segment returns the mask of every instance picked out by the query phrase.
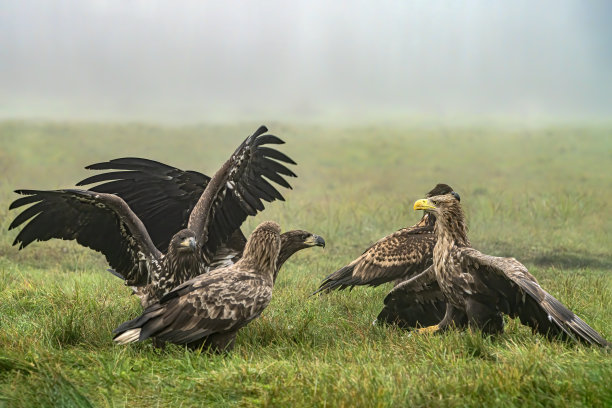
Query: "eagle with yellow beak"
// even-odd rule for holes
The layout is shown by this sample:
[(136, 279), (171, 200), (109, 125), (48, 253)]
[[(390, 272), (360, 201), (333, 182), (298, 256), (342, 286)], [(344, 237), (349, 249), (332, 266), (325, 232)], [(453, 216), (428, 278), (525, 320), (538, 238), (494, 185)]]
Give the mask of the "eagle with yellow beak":
[[(420, 275), (421, 284), (427, 281), (427, 276), (434, 276), (440, 294), (446, 302), (446, 311), (444, 317), (438, 324), (421, 329), (420, 332), (440, 332), (452, 327), (463, 328), (469, 326), (477, 328), (488, 334), (502, 333), (504, 325), (503, 314), (519, 318), (522, 323), (531, 327), (534, 332), (538, 332), (551, 338), (560, 337), (603, 347), (612, 346), (602, 336), (555, 298), (543, 289), (523, 264), (512, 258), (497, 257), (486, 255), (471, 247), (467, 234), (467, 227), (458, 194), (454, 192), (415, 201), (414, 210), (422, 210), (435, 216), (437, 220), (434, 227), (437, 239), (433, 252), (433, 268)], [(400, 284), (394, 291), (402, 288)]]

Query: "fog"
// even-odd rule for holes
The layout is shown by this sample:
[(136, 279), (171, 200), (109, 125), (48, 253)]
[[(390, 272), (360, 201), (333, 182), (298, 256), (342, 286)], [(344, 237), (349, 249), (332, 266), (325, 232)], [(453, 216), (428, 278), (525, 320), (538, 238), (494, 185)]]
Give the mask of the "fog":
[(421, 117), (612, 118), (612, 2), (603, 1), (270, 1), (176, 1), (124, 0), (94, 1), (0, 0), (0, 117), (111, 120), (145, 120), (185, 122), (216, 120), (354, 120)]

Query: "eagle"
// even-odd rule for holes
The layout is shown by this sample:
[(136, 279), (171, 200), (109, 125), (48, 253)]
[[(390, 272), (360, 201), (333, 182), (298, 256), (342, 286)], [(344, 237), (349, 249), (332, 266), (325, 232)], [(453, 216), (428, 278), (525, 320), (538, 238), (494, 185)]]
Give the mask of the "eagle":
[(268, 180), (288, 189), (292, 188), (283, 176), (296, 177), (284, 164), (296, 165), (294, 161), (283, 153), (266, 145), (275, 144), (284, 144), (283, 140), (271, 134), (264, 134), (269, 130), (261, 125), (234, 153), (213, 178), (194, 170), (183, 170), (151, 159), (132, 157), (119, 158), (86, 166), (90, 170), (112, 170), (91, 176), (78, 182), (77, 186), (88, 186), (91, 191), (113, 194), (121, 197), (144, 224), (155, 246), (163, 253), (167, 250), (171, 237), (178, 231), (187, 227), (191, 215), (202, 194), (208, 189), (215, 203), (212, 209), (210, 229), (215, 241), (220, 241), (226, 257), (233, 252), (237, 256), (244, 247), (246, 240), (239, 228), (248, 215), (254, 215), (263, 209), (263, 201), (271, 202), (275, 200), (284, 201), (284, 197)]
[[(403, 228), (381, 239), (365, 250), (363, 254), (347, 265), (327, 276), (313, 294), (335, 290), (341, 290), (359, 285), (377, 286), (392, 281), (401, 282), (422, 272), (432, 264), (432, 253), (436, 240), (434, 232), (435, 216), (431, 214), (424, 214), (418, 223), (410, 227)], [(434, 196), (449, 193), (454, 190), (446, 184), (437, 184), (426, 196)]]
[(232, 350), (238, 330), (257, 318), (270, 303), (281, 243), (279, 224), (271, 221), (266, 221), (257, 226), (248, 239), (242, 257), (234, 264), (188, 280), (163, 296), (158, 302), (147, 307), (140, 316), (119, 326), (115, 331), (114, 341), (120, 345), (152, 338), (159, 342), (168, 342), (186, 345), (193, 349), (202, 347), (215, 353)]
[[(436, 278), (427, 289), (434, 292), (438, 290), (446, 304), (445, 316), (436, 324), (420, 329), (421, 333), (432, 333), (444, 331), (452, 327), (463, 328), (469, 326), (477, 328), (486, 334), (502, 333), (504, 326), (503, 314), (514, 318), (518, 317), (523, 324), (550, 338), (560, 337), (603, 347), (612, 346), (602, 336), (555, 298), (543, 289), (537, 281), (528, 271), (526, 267), (515, 259), (486, 255), (471, 247), (467, 234), (467, 228), (458, 193), (452, 193), (434, 196), (415, 201), (414, 210), (422, 210), (437, 217), (434, 228), (437, 239), (433, 252), (433, 268), (424, 272), (420, 284), (426, 283), (429, 275)], [(401, 291), (401, 284), (393, 291)]]
[[(242, 251), (239, 227), (246, 217), (264, 208), (261, 200), (270, 201), (283, 198), (264, 176), (270, 180), (283, 180), (284, 185), (288, 185), (281, 175), (296, 176), (280, 162), (295, 163), (281, 153), (262, 145), (283, 142), (275, 136), (265, 134), (267, 128), (261, 127), (241, 144), (231, 157), (207, 184), (187, 217), (187, 225), (168, 236), (166, 250), (159, 251), (142, 221), (122, 198), (113, 194), (88, 190), (16, 190), (24, 196), (11, 203), (10, 209), (32, 204), (15, 218), (8, 229), (15, 228), (28, 221), (12, 243), (22, 249), (34, 241), (55, 238), (74, 240), (83, 245), (103, 253), (116, 275), (124, 279), (127, 285), (134, 287), (144, 307), (154, 302), (171, 289), (187, 280), (237, 259)], [(324, 246), (324, 239), (301, 230), (284, 234), (283, 262), (298, 250), (315, 245)], [(228, 249), (226, 242), (238, 241), (234, 249)], [(155, 213), (159, 219), (164, 220), (164, 211)], [(150, 209), (156, 207), (152, 201)]]

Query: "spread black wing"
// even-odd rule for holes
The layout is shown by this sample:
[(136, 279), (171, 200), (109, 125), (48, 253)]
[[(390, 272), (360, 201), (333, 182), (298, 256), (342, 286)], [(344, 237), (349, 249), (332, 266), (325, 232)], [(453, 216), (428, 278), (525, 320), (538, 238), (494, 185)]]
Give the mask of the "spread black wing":
[(94, 170), (118, 170), (94, 175), (81, 181), (77, 185), (81, 186), (103, 182), (89, 189), (93, 191), (118, 195), (123, 199), (144, 224), (155, 245), (161, 252), (165, 253), (173, 235), (180, 230), (186, 228), (190, 214), (209, 182), (210, 177), (195, 171), (186, 171), (152, 160), (141, 158), (121, 158), (94, 164), (85, 167)]
[(282, 163), (295, 164), (295, 162), (279, 151), (266, 146), (270, 144), (284, 144), (282, 140), (275, 136), (267, 134), (266, 126), (261, 126), (255, 133), (246, 139), (213, 177), (191, 213), (188, 226), (199, 237), (206, 255), (211, 259), (219, 245), (223, 244), (248, 216), (264, 209), (263, 201), (285, 200), (271, 182), (278, 184), (286, 188), (292, 188), (282, 176), (295, 177), (297, 176)]
[(123, 198), (145, 225), (156, 247), (162, 252), (166, 251), (172, 235), (188, 225), (189, 217), (205, 190), (208, 209), (197, 212), (206, 218), (198, 221), (199, 227), (207, 242), (204, 247), (210, 260), (215, 257), (217, 248), (224, 244), (231, 251), (241, 254), (243, 246), (234, 246), (232, 242), (241, 243), (247, 241), (239, 228), (248, 215), (253, 215), (264, 208), (262, 201), (285, 200), (270, 181), (286, 188), (292, 188), (282, 176), (296, 177), (294, 173), (281, 163), (296, 164), (293, 160), (277, 150), (263, 145), (270, 144), (283, 144), (282, 140), (272, 135), (265, 135), (267, 128), (263, 126), (241, 144), (232, 156), (216, 174), (215, 188), (209, 189), (210, 177), (194, 171), (186, 171), (155, 161), (139, 158), (123, 158), (95, 164), (85, 167), (96, 170), (118, 170), (93, 176), (81, 181), (78, 186), (104, 182), (90, 189), (94, 191), (115, 194)]
[(487, 299), (497, 299), (497, 309), (513, 317), (518, 317), (522, 323), (530, 326), (533, 330), (549, 336), (561, 335), (563, 337), (575, 339), (588, 343), (606, 347), (612, 346), (602, 336), (560, 302), (541, 287), (533, 276), (529, 273), (524, 265), (512, 258), (504, 258), (485, 255), (472, 248), (463, 248), (456, 254), (461, 261), (461, 270), (470, 275), (471, 279), (464, 279), (464, 290), (486, 296)]
[(149, 281), (149, 267), (160, 259), (161, 254), (154, 246), (144, 226), (123, 200), (113, 195), (81, 190), (56, 190), (50, 191), (18, 190), (15, 192), (26, 196), (15, 200), (10, 206), (10, 210), (31, 204), (14, 219), (8, 229), (12, 229), (26, 223), (17, 236), (13, 244), (22, 249), (34, 241), (44, 241), (54, 238), (69, 240), (75, 240), (82, 245), (103, 253), (111, 267), (123, 277), (128, 285), (141, 286)]
[(424, 327), (433, 325), (441, 321), (445, 314), (446, 306), (445, 298), (440, 289), (433, 270), (433, 265), (420, 274), (399, 284), (391, 290), (384, 300), (384, 306), (377, 318), (377, 322), (393, 324), (406, 329), (420, 326)]

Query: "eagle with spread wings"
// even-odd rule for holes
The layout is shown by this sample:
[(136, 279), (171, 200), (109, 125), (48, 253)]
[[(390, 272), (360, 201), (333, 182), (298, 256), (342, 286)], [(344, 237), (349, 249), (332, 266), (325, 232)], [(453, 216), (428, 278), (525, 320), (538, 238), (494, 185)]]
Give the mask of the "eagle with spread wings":
[[(248, 215), (253, 215), (264, 208), (262, 201), (284, 200), (282, 196), (264, 177), (285, 187), (291, 187), (282, 176), (296, 177), (294, 173), (281, 163), (296, 164), (281, 152), (264, 145), (285, 143), (276, 136), (265, 134), (268, 130), (262, 126), (242, 143), (211, 180), (202, 174), (203, 186), (199, 185), (191, 195), (196, 200), (180, 210), (181, 219), (174, 218), (182, 205), (167, 199), (155, 200), (141, 192), (151, 191), (145, 182), (139, 189), (123, 190), (129, 197), (128, 202), (113, 193), (110, 183), (103, 184), (98, 190), (16, 190), (25, 196), (11, 203), (10, 209), (32, 204), (15, 218), (8, 229), (13, 229), (27, 222), (14, 241), (21, 249), (36, 240), (44, 241), (53, 238), (75, 240), (80, 244), (103, 253), (116, 275), (124, 279), (127, 285), (134, 287), (145, 307), (182, 282), (215, 268), (231, 263), (241, 256), (246, 241), (239, 228)], [(283, 261), (299, 250), (307, 247), (325, 245), (322, 238), (304, 231), (289, 231), (283, 235)], [(161, 187), (172, 190), (172, 181)], [(148, 229), (156, 233), (157, 245)], [(148, 226), (139, 218), (143, 214)], [(133, 212), (132, 205), (139, 209), (138, 213)], [(120, 159), (125, 164), (129, 159)]]
[[(184, 170), (156, 161), (144, 158), (129, 157), (116, 159), (87, 166), (89, 170), (111, 170), (106, 172), (97, 174), (78, 182), (76, 186), (86, 186), (96, 184), (88, 189), (97, 192), (114, 194), (122, 198), (143, 223), (149, 233), (154, 244), (160, 251), (165, 252), (174, 233), (187, 227), (191, 213), (211, 181), (209, 176), (193, 170)], [(284, 201), (284, 197), (269, 183), (258, 176), (258, 171), (269, 180), (285, 188), (292, 189), (283, 176), (295, 177), (295, 174), (285, 167), (283, 163), (295, 165), (293, 160), (281, 152), (264, 145), (285, 143), (274, 135), (263, 135), (268, 129), (262, 125), (254, 134), (259, 140), (253, 163), (243, 163), (241, 168), (229, 171), (236, 176), (226, 181), (228, 185), (236, 184), (236, 177), (245, 188), (252, 182), (257, 181), (259, 191), (244, 194), (246, 198), (256, 198), (270, 202), (277, 200)], [(314, 246), (325, 246), (324, 238), (303, 230), (292, 230), (281, 234), (281, 249), (275, 277), (283, 263), (297, 251)], [(225, 240), (218, 245), (209, 269), (227, 266), (239, 259), (245, 246), (246, 239), (240, 228), (241, 221), (232, 223), (237, 226)], [(236, 199), (230, 195), (222, 204), (226, 214), (235, 217), (239, 215), (246, 218), (244, 214), (236, 213), (235, 205)], [(256, 202), (251, 206), (260, 211), (264, 207)], [(228, 189), (232, 195), (237, 195), (236, 190)], [(223, 223), (224, 217), (218, 216), (219, 221)], [(226, 191), (221, 190), (220, 195), (225, 195)]]
[[(442, 298), (446, 303), (445, 315), (439, 323), (419, 330), (423, 332), (439, 332), (450, 328), (472, 326), (491, 334), (502, 332), (504, 327), (503, 314), (519, 318), (522, 323), (531, 327), (534, 332), (538, 332), (549, 337), (561, 337), (603, 347), (612, 346), (602, 336), (555, 298), (544, 290), (523, 264), (514, 259), (486, 255), (471, 247), (467, 234), (467, 228), (464, 216), (457, 193), (453, 193), (434, 196), (416, 201), (414, 205), (414, 210), (422, 210), (436, 217), (435, 232), (437, 240), (433, 252), (433, 268), (425, 272), (419, 282), (413, 281), (413, 285), (428, 285), (428, 296)], [(402, 292), (401, 284), (393, 290)], [(429, 279), (435, 276), (435, 282)]]

